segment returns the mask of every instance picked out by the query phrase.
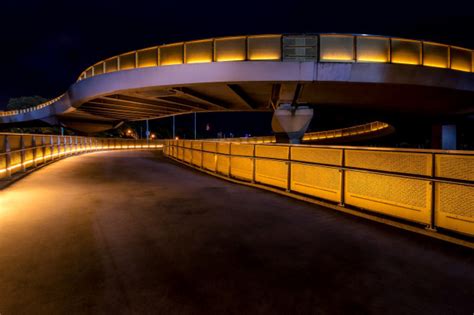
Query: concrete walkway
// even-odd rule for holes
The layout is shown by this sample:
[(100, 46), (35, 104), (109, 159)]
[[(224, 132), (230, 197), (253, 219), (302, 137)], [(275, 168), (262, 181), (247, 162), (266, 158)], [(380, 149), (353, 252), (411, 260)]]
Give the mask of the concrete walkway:
[(474, 251), (464, 248), (260, 190), (227, 182), (176, 164), (164, 158), (158, 152), (110, 152), (72, 157), (43, 168), (0, 192), (0, 311), (1, 315), (20, 314), (75, 314), (90, 313), (125, 314), (467, 314), (474, 313)]

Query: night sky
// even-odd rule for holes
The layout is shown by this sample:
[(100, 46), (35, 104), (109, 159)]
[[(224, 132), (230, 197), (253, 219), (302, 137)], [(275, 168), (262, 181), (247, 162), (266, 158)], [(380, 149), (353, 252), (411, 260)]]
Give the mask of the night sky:
[(334, 32), (378, 34), (428, 40), (474, 48), (474, 12), (472, 4), (450, 1), (442, 5), (432, 1), (425, 3), (414, 1), (382, 1), (364, 5), (358, 1), (327, 1), (323, 3), (316, 1), (224, 1), (214, 2), (192, 1), (100, 1), (81, 0), (56, 2), (50, 1), (18, 1), (1, 0), (0, 16), (2, 74), (0, 78), (0, 110), (11, 97), (38, 95), (48, 98), (62, 94), (86, 67), (102, 59), (124, 52), (158, 44), (218, 36), (245, 34), (272, 33)]

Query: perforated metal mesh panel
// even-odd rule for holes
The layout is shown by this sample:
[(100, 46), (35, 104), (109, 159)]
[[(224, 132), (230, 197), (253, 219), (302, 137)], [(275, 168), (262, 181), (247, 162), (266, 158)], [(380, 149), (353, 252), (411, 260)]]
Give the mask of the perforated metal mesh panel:
[(279, 60), (281, 57), (281, 35), (258, 35), (254, 36), (248, 36), (248, 60)]
[(357, 43), (356, 47), (357, 54), (356, 54), (358, 62), (388, 62), (390, 59), (390, 41), (388, 38), (368, 36), (357, 36)]
[(192, 153), (192, 164), (196, 166), (201, 167), (202, 159), (202, 152), (198, 150), (193, 150)]
[(213, 62), (213, 40), (200, 40), (198, 41), (189, 42), (185, 43), (185, 63), (198, 63)]
[(30, 148), (25, 151), (25, 161), (28, 166), (32, 164), (33, 164), (33, 153), (34, 149), (32, 149), (32, 142), (33, 136), (29, 135), (25, 135), (23, 136), (24, 146), (26, 148)]
[(303, 164), (292, 162), (291, 167), (291, 190), (316, 197), (333, 201), (340, 202), (341, 196), (341, 174), (339, 170), (335, 168), (331, 168), (320, 166)]
[(184, 161), (190, 163), (191, 163), (192, 155), (192, 150), (188, 148), (184, 148)]
[(320, 62), (349, 62), (354, 61), (354, 37), (350, 35), (320, 35)]
[(471, 70), (472, 62), (471, 57), (472, 59), (472, 53), (470, 50), (461, 48), (453, 47), (451, 47), (451, 69), (462, 71), (470, 72)]
[(288, 162), (280, 161), (274, 161), (266, 159), (256, 159), (255, 164), (255, 181), (261, 183), (286, 189), (288, 186)]
[(137, 52), (137, 65), (139, 68), (146, 67), (153, 67), (158, 65), (158, 47), (154, 47), (150, 49), (145, 49)]
[(436, 176), (444, 178), (457, 179), (470, 181), (474, 181), (474, 156), (454, 155), (450, 155), (438, 154), (435, 156), (436, 166)]
[(351, 205), (417, 222), (429, 224), (431, 216), (431, 185), (429, 181), (392, 176), (382, 175), (353, 171), (346, 171), (345, 186), (345, 203)]
[(239, 61), (246, 60), (246, 37), (241, 36), (237, 37), (217, 38), (215, 39), (214, 54), (215, 61), (221, 62), (226, 61)]
[(255, 152), (257, 157), (262, 157), (275, 158), (280, 159), (287, 160), (289, 155), (289, 146), (271, 145), (256, 145)]
[(236, 178), (247, 180), (252, 180), (253, 174), (253, 163), (252, 158), (244, 157), (233, 157), (232, 155), (231, 160), (231, 166), (230, 171), (232, 176)]
[(406, 64), (419, 65), (421, 60), (421, 42), (419, 41), (392, 38), (391, 42), (392, 48), (392, 62), (395, 63)]
[(94, 75), (98, 75), (103, 74), (104, 67), (104, 63), (99, 63), (99, 64), (94, 66)]
[(297, 161), (310, 162), (324, 164), (342, 166), (342, 149), (327, 149), (308, 147), (301, 147), (291, 147), (291, 161)]
[(233, 155), (252, 156), (253, 156), (254, 149), (254, 145), (252, 144), (248, 144), (232, 143), (231, 146), (231, 154)]
[(430, 176), (432, 171), (432, 157), (430, 154), (414, 153), (392, 152), (369, 151), (357, 150), (346, 150), (345, 155), (345, 165), (351, 167), (375, 170), (394, 172)]
[(159, 61), (160, 65), (167, 65), (182, 64), (183, 62), (183, 44), (181, 43), (179, 44), (173, 44), (159, 47)]
[(436, 226), (442, 227), (471, 235), (474, 235), (474, 186), (468, 186), (444, 183), (435, 183), (436, 201), (435, 208), (436, 222)]
[(218, 142), (217, 145), (217, 152), (220, 153), (225, 154), (229, 154), (230, 152), (230, 143), (222, 143)]
[(192, 141), (191, 144), (191, 146), (193, 149), (202, 150), (203, 143), (200, 141)]
[(105, 61), (105, 70), (107, 73), (112, 72), (114, 72), (118, 70), (118, 57), (116, 57)]
[(216, 142), (203, 142), (203, 149), (204, 151), (215, 152), (217, 151), (217, 147)]
[(228, 176), (229, 174), (229, 170), (230, 158), (229, 156), (221, 155), (217, 155), (217, 172), (224, 175)]
[(212, 153), (208, 153), (204, 152), (203, 155), (203, 168), (214, 172), (216, 171), (216, 165), (217, 157), (216, 155)]
[[(41, 147), (38, 147), (36, 150), (36, 159), (43, 158), (43, 151)], [(42, 142), (42, 136), (35, 136), (36, 144), (37, 146), (41, 146)]]
[(423, 42), (423, 65), (428, 66), (442, 68), (447, 68), (449, 65), (449, 46), (445, 45)]

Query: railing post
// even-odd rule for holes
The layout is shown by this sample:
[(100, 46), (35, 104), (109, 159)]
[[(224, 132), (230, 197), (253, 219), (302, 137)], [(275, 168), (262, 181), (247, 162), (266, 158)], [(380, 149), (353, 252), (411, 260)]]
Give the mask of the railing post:
[(229, 178), (233, 177), (231, 176), (231, 172), (232, 166), (231, 168), (232, 162), (232, 153), (231, 155), (232, 149), (232, 144), (233, 143), (229, 142), (229, 151), (228, 153), (229, 159), (228, 176)]
[(61, 138), (63, 137), (59, 136), (58, 137), (57, 141), (58, 151), (58, 158), (62, 157), (61, 156), (61, 150), (63, 146), (62, 145), (61, 140), (62, 140)]
[(201, 140), (201, 167), (200, 165), (201, 169), (204, 169), (203, 165), (204, 157), (204, 150), (203, 146), (204, 144)]
[(46, 161), (46, 156), (45, 158), (46, 152), (45, 141), (45, 137), (43, 136), (41, 136), (41, 147), (42, 153), (43, 165)]
[(218, 152), (218, 142), (215, 142), (214, 161), (215, 166), (214, 170), (215, 168), (215, 172), (217, 175), (218, 171), (218, 155), (219, 157)]
[(34, 136), (32, 136), (32, 150), (33, 168), (36, 168), (37, 166), (37, 160), (36, 162), (37, 156), (37, 150), (36, 137)]
[(342, 167), (340, 168), (341, 178), (341, 187), (340, 192), (341, 190), (340, 201), (339, 206), (345, 207), (345, 152), (346, 154), (345, 149), (342, 149)]
[(288, 166), (287, 177), (287, 192), (291, 192), (291, 155), (292, 147), (293, 146), (289, 145), (288, 150), (288, 163), (287, 161)]
[(6, 171), (6, 176), (7, 178), (11, 177), (11, 151), (8, 136), (5, 136), (4, 141), (5, 150), (4, 150), (6, 154), (5, 153), (6, 165), (5, 167)]
[(22, 172), (24, 172), (26, 171), (25, 158), (25, 144), (24, 137), (22, 134), (20, 137), (20, 147), (21, 167)]
[(255, 183), (256, 179), (256, 144), (253, 144), (253, 149), (252, 166), (252, 183)]
[(54, 145), (53, 136), (50, 136), (50, 143), (49, 143), (51, 150), (51, 160), (55, 159), (54, 158)]
[(432, 231), (437, 231), (436, 227), (435, 208), (435, 203), (436, 193), (435, 189), (436, 183), (434, 180), (435, 179), (436, 165), (435, 166), (436, 160), (435, 153), (431, 153), (432, 164), (431, 175), (432, 180), (430, 181), (431, 189), (431, 201), (430, 210), (431, 212), (430, 225), (427, 226), (426, 229)]

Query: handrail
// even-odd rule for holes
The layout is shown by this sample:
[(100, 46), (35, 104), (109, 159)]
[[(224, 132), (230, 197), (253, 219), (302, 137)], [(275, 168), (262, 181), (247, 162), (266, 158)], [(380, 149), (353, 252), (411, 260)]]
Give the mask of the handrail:
[(35, 110), (39, 110), (53, 104), (54, 103), (60, 100), (65, 94), (66, 93), (64, 93), (57, 97), (42, 103), (35, 106), (23, 109), (6, 111), (0, 111), (0, 117), (4, 117), (16, 115), (25, 113), (30, 112)]

